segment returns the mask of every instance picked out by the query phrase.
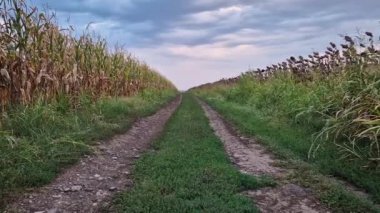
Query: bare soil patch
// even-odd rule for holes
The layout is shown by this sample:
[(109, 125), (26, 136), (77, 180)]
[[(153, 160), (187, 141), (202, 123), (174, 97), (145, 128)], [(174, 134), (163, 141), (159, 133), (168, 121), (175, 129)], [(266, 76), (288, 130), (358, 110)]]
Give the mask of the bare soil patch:
[(108, 205), (111, 199), (114, 194), (129, 188), (133, 185), (133, 181), (131, 177), (131, 171), (135, 162), (140, 156), (145, 151), (150, 147), (150, 143), (163, 129), (165, 124), (181, 102), (181, 98), (179, 97), (153, 115), (139, 120), (133, 125), (129, 131), (122, 135), (118, 135), (107, 141), (101, 143), (96, 147), (93, 155), (87, 156), (77, 164), (66, 170), (50, 184), (46, 186), (25, 194), (13, 203), (8, 206), (7, 212), (35, 212), (46, 213), (81, 212), (97, 212), (103, 207)]

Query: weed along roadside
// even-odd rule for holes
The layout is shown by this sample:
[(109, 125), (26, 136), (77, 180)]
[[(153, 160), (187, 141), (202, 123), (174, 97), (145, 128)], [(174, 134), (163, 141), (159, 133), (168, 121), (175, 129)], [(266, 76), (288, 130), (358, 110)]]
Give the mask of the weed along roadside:
[[(264, 174), (269, 175), (276, 180), (278, 186), (255, 190), (251, 190), (244, 193), (255, 201), (262, 212), (331, 212), (380, 212), (379, 206), (373, 203), (363, 191), (351, 186), (346, 189), (347, 185), (341, 185), (339, 181), (331, 177), (322, 175), (316, 168), (298, 158), (285, 150), (279, 150), (274, 147), (269, 137), (254, 137), (246, 133), (242, 134), (239, 125), (232, 125), (232, 119), (226, 123), (219, 114), (206, 104), (202, 102), (201, 103), (208, 116), (210, 121), (218, 136), (220, 136), (225, 144), (226, 150), (232, 160), (241, 171), (251, 174)], [(225, 115), (242, 114), (238, 109), (230, 106), (224, 108), (219, 108), (224, 105), (220, 103), (216, 104), (210, 101), (213, 106)], [(255, 127), (262, 126), (266, 124), (256, 121), (250, 120), (247, 114), (242, 115), (240, 122), (256, 122)], [(225, 110), (230, 110), (231, 114), (224, 111)], [(281, 138), (276, 138), (280, 143)], [(260, 135), (264, 135), (260, 131)]]
[[(309, 159), (308, 153), (313, 140), (313, 127), (306, 125), (300, 125), (277, 114), (274, 110), (268, 111), (264, 111), (256, 108), (250, 105), (228, 100), (217, 92), (213, 93), (208, 92), (201, 95), (208, 104), (209, 104), (244, 135), (248, 137), (253, 137), (284, 162), (281, 166), (288, 170), (293, 170), (294, 174), (289, 176), (289, 178), (308, 188), (311, 188), (320, 200), (333, 210), (347, 212), (379, 212), (378, 202), (376, 198), (378, 195), (379, 179), (379, 175), (376, 171), (369, 171), (352, 161), (348, 161), (340, 160), (337, 156), (337, 152), (333, 146), (328, 146), (322, 149), (315, 158)], [(344, 180), (342, 185), (341, 180)]]
[(162, 131), (163, 126), (179, 105), (182, 98), (178, 97), (149, 117), (142, 118), (135, 122), (127, 132), (117, 135), (95, 147), (94, 153), (81, 159), (79, 163), (67, 169), (49, 184), (45, 186), (26, 193), (7, 207), (7, 212), (99, 212), (102, 207), (107, 206), (114, 194), (132, 187), (133, 181), (131, 177), (131, 171), (135, 161), (149, 148), (151, 141)]
[(158, 109), (174, 98), (175, 94), (170, 92), (157, 95), (153, 99), (141, 95), (129, 98), (121, 98), (105, 99), (93, 104), (84, 104), (80, 109), (72, 110), (65, 108), (60, 105), (38, 105), (31, 107), (26, 107), (8, 112), (7, 118), (2, 120), (3, 125), (2, 128), (8, 136), (1, 138), (0, 151), (2, 161), (0, 163), (0, 197), (3, 205), (7, 200), (28, 188), (41, 186), (48, 183), (52, 180), (64, 169), (78, 161), (82, 156), (87, 155), (93, 152), (92, 146), (98, 144), (99, 140), (109, 138), (115, 134), (125, 132), (138, 118), (152, 114)]
[(126, 212), (229, 212), (257, 212), (258, 210), (250, 199), (239, 193), (249, 189), (253, 189), (273, 184), (269, 180), (240, 173), (230, 162), (219, 139), (215, 136), (201, 108), (192, 96), (185, 94), (181, 106), (167, 124), (162, 135), (154, 144), (154, 149), (137, 162), (134, 172), (135, 185), (132, 190), (121, 194), (115, 201), (115, 211)]

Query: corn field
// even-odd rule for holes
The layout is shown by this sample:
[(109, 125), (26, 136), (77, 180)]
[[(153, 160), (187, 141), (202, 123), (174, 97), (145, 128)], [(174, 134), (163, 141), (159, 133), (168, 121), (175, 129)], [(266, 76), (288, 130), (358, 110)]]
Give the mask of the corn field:
[(38, 101), (52, 101), (62, 95), (66, 95), (71, 98), (73, 105), (80, 94), (90, 95), (94, 100), (104, 96), (130, 96), (147, 89), (176, 89), (173, 85), (146, 64), (140, 61), (130, 54), (126, 54), (122, 49), (116, 48), (112, 51), (108, 48), (106, 40), (99, 37), (91, 36), (89, 32), (83, 33), (79, 38), (75, 38), (73, 28), (65, 29), (60, 28), (56, 22), (54, 15), (43, 12), (39, 12), (37, 8), (28, 6), (27, 2), (23, 0), (0, 0), (0, 103), (2, 111), (11, 104), (21, 104), (25, 105), (32, 104)]

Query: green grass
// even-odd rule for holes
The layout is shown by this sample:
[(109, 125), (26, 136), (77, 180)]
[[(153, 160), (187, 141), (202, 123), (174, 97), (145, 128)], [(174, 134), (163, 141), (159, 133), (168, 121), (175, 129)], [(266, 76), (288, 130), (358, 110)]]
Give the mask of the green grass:
[(184, 95), (183, 103), (168, 123), (163, 134), (154, 144), (154, 151), (147, 154), (137, 163), (134, 173), (135, 185), (133, 189), (120, 195), (115, 202), (116, 208), (122, 212), (258, 212), (251, 200), (238, 193), (247, 189), (254, 189), (264, 185), (273, 184), (268, 180), (255, 178), (241, 173), (233, 167), (225, 153), (222, 143), (214, 134), (199, 104), (190, 95)]
[(375, 201), (378, 198), (380, 190), (380, 178), (377, 173), (373, 173), (363, 170), (352, 162), (338, 161), (335, 147), (331, 146), (326, 146), (317, 154), (316, 158), (308, 159), (308, 152), (313, 139), (312, 134), (315, 128), (305, 125), (299, 125), (273, 112), (272, 114), (263, 111), (246, 104), (237, 103), (232, 101), (227, 101), (219, 96), (210, 93), (203, 96), (207, 102), (240, 130), (244, 134), (258, 138), (260, 142), (264, 144), (277, 154), (278, 157), (285, 159), (289, 163), (286, 167), (295, 169), (295, 174), (291, 178), (304, 186), (312, 188), (319, 198), (333, 210), (339, 212), (378, 212), (371, 202), (356, 197), (349, 193), (336, 183), (326, 178), (321, 174), (337, 176), (343, 179), (347, 179), (359, 186), (365, 188), (373, 197)]
[(96, 140), (103, 139), (124, 131), (139, 117), (151, 114), (175, 96), (175, 92), (156, 92), (153, 98), (148, 91), (137, 96), (123, 99), (103, 99), (93, 104), (86, 96), (82, 96), (78, 107), (74, 111), (67, 100), (62, 97), (57, 103), (51, 104), (40, 103), (29, 107), (20, 107), (11, 109), (1, 118), (0, 135), (0, 207), (5, 204), (6, 199), (18, 192), (22, 192), (25, 188), (41, 186), (48, 183), (66, 166), (74, 163), (83, 155), (91, 152), (91, 146)]

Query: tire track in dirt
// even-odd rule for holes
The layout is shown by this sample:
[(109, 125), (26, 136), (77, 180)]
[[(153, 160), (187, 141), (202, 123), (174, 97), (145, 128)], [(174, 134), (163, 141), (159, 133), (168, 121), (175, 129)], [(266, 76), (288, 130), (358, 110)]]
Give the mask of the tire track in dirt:
[(241, 137), (229, 126), (227, 124), (218, 113), (205, 103), (201, 101), (199, 101), (206, 115), (209, 119), (211, 127), (214, 129), (216, 135), (220, 138), (223, 143), (227, 153), (234, 164), (238, 167), (241, 172), (256, 176), (261, 175), (269, 175), (280, 181), (278, 186), (273, 188), (269, 187), (244, 192), (245, 195), (252, 198), (261, 212), (305, 212), (309, 213), (318, 212), (330, 212), (327, 208), (322, 205), (312, 194), (310, 190), (291, 183), (281, 183), (281, 180), (287, 175), (287, 171), (274, 165), (277, 161), (270, 153), (266, 151), (264, 147), (256, 142), (252, 139)]
[(6, 212), (64, 213), (65, 212), (97, 212), (102, 208), (108, 205), (113, 195), (129, 188), (133, 186), (133, 181), (130, 175), (134, 163), (140, 156), (145, 151), (150, 147), (150, 143), (163, 129), (165, 124), (177, 108), (181, 102), (181, 96), (176, 99), (153, 115), (139, 120), (124, 134), (116, 136), (106, 142), (102, 143), (95, 148), (95, 153), (82, 159), (79, 163), (69, 168), (56, 178), (53, 182), (46, 186), (24, 195), (12, 204), (9, 205)]

